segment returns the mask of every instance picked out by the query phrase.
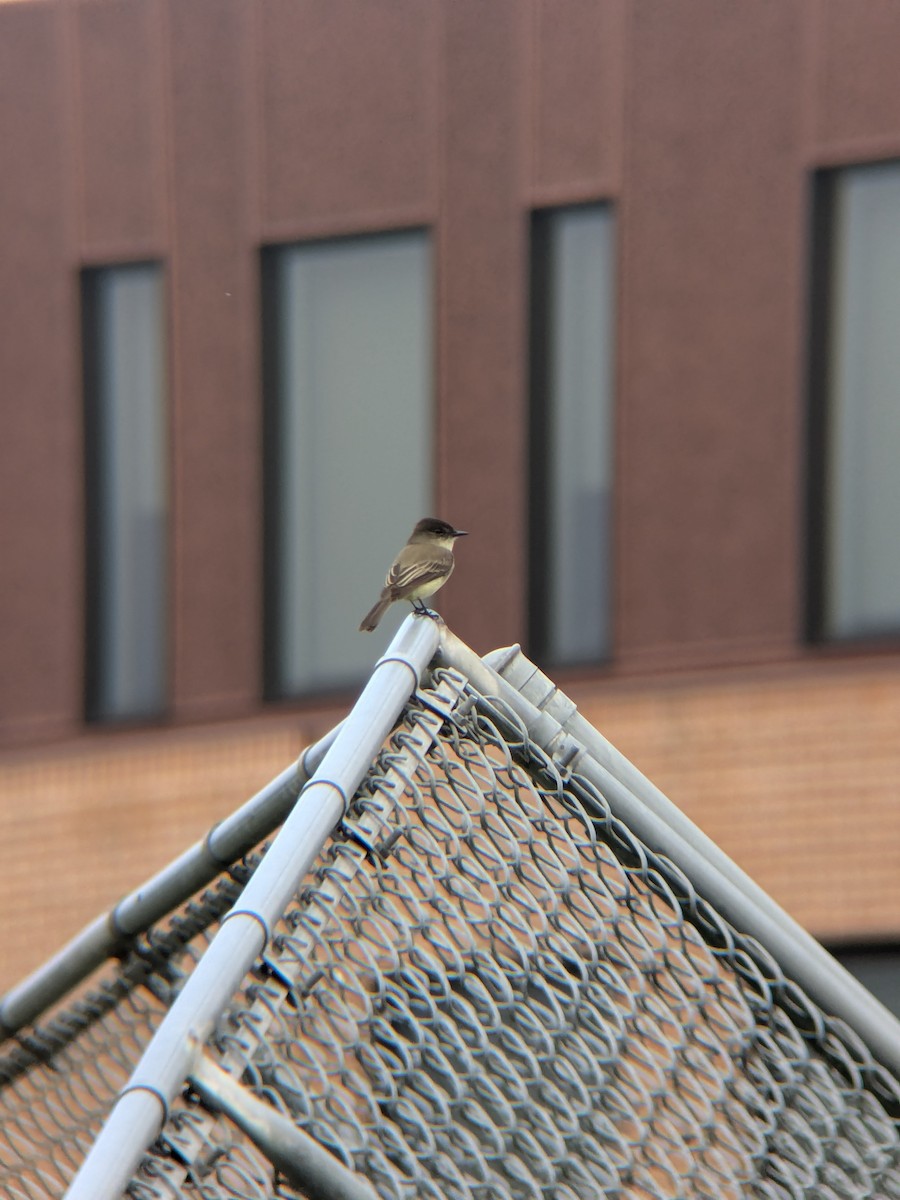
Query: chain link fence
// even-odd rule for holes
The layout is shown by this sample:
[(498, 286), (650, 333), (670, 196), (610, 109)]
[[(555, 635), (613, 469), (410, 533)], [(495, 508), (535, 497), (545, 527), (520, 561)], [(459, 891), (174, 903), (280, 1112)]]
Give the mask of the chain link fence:
[[(580, 1200), (709, 1197), (715, 1200), (900, 1197), (900, 1086), (846, 1025), (819, 1010), (761, 946), (730, 926), (673, 864), (644, 847), (588, 780), (557, 766), (529, 737), (513, 712), (475, 693), (455, 671), (437, 671), (411, 702), (257, 964), (219, 1023), (208, 1053), (232, 1076), (371, 1184), (381, 1200)], [(0, 1059), (0, 1191), (16, 1200), (61, 1197), (137, 1057), (259, 858), (256, 852), (145, 937), (87, 993), (8, 1046)], [(302, 1196), (239, 1129), (186, 1087), (129, 1189), (135, 1200), (182, 1197), (229, 1200)]]

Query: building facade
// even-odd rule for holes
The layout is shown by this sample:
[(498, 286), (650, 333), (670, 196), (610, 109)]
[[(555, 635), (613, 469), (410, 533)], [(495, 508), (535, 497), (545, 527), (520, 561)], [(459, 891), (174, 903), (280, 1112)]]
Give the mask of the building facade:
[(428, 509), (471, 531), (439, 606), (453, 629), (480, 652), (521, 640), (572, 693), (593, 721), (816, 935), (835, 941), (900, 940), (900, 496), (893, 478), (900, 438), (899, 285), (900, 9), (889, 1), (784, 0), (726, 7), (711, 0), (327, 0), (24, 0), (0, 5), (0, 475), (3, 578), (0, 590), (0, 824), (15, 853), (0, 889), (8, 984), (103, 907), (181, 850), (332, 723), (383, 644), (355, 630), (414, 519)]

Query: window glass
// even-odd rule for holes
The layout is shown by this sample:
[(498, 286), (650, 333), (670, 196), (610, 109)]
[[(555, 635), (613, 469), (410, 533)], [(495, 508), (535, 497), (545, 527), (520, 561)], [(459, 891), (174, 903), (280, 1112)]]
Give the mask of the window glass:
[(267, 400), (266, 451), (267, 500), (266, 649), (267, 693), (286, 697), (357, 680), (370, 668), (377, 648), (388, 640), (406, 611), (390, 612), (374, 635), (358, 634), (359, 621), (376, 599), (390, 561), (420, 516), (430, 514), (432, 490), (432, 326), (430, 250), (426, 233), (415, 231), (272, 248), (264, 253), (264, 350)]
[(87, 712), (92, 719), (140, 718), (158, 714), (165, 708), (168, 671), (168, 518), (166, 376), (162, 269), (156, 264), (139, 264), (91, 270), (83, 274), (87, 547)]
[(823, 185), (829, 190), (830, 216), (827, 226), (828, 245), (817, 252), (829, 255), (824, 384), (824, 510), (821, 633), (834, 639), (900, 631), (900, 323), (900, 163), (849, 168), (833, 173)]
[(873, 946), (858, 948), (838, 948), (832, 952), (837, 959), (848, 970), (895, 1016), (900, 1017), (900, 950), (895, 946)]
[(611, 512), (613, 473), (614, 316), (614, 219), (609, 205), (592, 205), (537, 213), (533, 226), (532, 319), (531, 522), (531, 633), (535, 654), (551, 664), (570, 664), (602, 660), (610, 655), (612, 578)]

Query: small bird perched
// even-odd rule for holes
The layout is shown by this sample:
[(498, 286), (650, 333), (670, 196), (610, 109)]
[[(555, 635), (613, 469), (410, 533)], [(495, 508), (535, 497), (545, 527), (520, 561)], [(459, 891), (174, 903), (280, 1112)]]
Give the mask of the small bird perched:
[(449, 578), (454, 568), (453, 545), (456, 538), (467, 535), (466, 531), (457, 530), (447, 522), (433, 518), (424, 518), (417, 523), (408, 541), (395, 558), (386, 576), (385, 585), (377, 602), (361, 622), (360, 631), (374, 630), (390, 604), (397, 600), (405, 599), (410, 601), (417, 612), (429, 612), (423, 601), (436, 592)]

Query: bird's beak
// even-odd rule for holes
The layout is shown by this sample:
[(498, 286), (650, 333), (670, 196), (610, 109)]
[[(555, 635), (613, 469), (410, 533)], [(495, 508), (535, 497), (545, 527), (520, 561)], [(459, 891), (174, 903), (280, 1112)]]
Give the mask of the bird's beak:
[(454, 530), (454, 537), (457, 538), (461, 536), (468, 536), (468, 531)]

